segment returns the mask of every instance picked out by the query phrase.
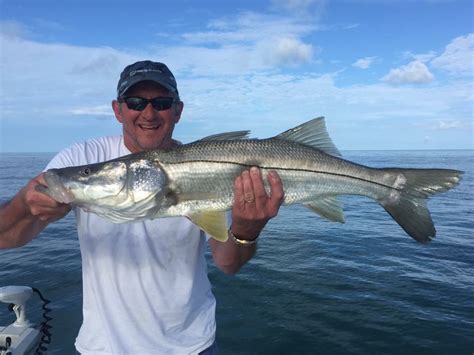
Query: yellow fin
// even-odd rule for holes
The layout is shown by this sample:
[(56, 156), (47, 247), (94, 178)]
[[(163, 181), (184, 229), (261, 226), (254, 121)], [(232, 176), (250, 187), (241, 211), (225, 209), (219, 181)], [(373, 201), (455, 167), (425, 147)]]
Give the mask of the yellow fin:
[(305, 206), (312, 210), (312, 211), (329, 220), (334, 222), (345, 223), (342, 204), (337, 198), (337, 196), (327, 196), (323, 198), (321, 198), (317, 201), (313, 201), (309, 203), (305, 203)]
[(211, 237), (219, 241), (223, 242), (227, 241), (228, 237), (227, 216), (227, 211), (204, 211), (202, 212), (196, 212), (187, 216), (191, 221), (197, 225)]

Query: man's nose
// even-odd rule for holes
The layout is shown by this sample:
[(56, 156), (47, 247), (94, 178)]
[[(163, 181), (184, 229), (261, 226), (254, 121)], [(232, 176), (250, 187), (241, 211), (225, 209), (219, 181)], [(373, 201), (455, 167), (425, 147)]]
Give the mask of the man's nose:
[(141, 114), (145, 119), (151, 120), (155, 118), (157, 116), (158, 112), (155, 110), (150, 102), (149, 101)]

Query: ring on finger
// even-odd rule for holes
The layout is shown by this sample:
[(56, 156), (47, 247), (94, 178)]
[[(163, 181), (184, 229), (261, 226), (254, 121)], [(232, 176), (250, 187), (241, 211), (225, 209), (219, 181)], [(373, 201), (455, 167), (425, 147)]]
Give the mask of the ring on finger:
[(254, 203), (255, 201), (254, 197), (253, 196), (249, 196), (245, 198), (244, 201), (246, 203)]

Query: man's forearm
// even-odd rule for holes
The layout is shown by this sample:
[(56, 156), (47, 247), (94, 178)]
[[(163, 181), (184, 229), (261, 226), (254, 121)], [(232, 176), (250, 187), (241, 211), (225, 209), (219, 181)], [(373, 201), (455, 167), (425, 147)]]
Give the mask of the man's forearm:
[(0, 207), (0, 248), (11, 248), (24, 245), (30, 241), (45, 228), (48, 224), (65, 216), (71, 209), (71, 205), (59, 203), (45, 194), (37, 191), (37, 185), (46, 185), (42, 174), (41, 174), (29, 181), (27, 185), (14, 196), (11, 201)]
[(45, 228), (48, 223), (33, 217), (30, 219), (26, 218), (19, 221), (6, 231), (0, 231), (0, 249), (13, 248), (22, 246), (26, 244), (32, 240)]
[(27, 209), (22, 205), (20, 200), (17, 196), (10, 201), (0, 207), (0, 249), (11, 248), (22, 246), (26, 244), (42, 231), (48, 223), (44, 221), (42, 221), (36, 216), (31, 215)]
[(213, 239), (209, 240), (214, 261), (220, 270), (228, 274), (236, 274), (241, 268), (244, 265), (256, 254), (256, 243), (245, 246), (236, 244), (230, 236), (226, 242), (220, 242)]

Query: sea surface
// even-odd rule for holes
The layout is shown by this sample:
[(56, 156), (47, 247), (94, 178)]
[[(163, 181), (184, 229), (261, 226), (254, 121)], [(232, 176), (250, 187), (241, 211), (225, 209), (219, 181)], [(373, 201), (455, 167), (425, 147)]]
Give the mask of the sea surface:
[[(348, 151), (343, 154), (346, 159), (376, 167), (388, 166), (453, 168), (465, 171), (463, 182), (455, 189), (431, 199), (429, 205), (437, 230), (437, 238), (427, 245), (419, 244), (406, 235), (403, 231), (377, 203), (365, 198), (352, 196), (344, 199), (346, 224), (329, 223), (301, 206), (284, 207), (277, 218), (271, 221), (260, 238), (258, 253), (236, 276), (226, 276), (215, 268), (209, 256), (209, 273), (217, 300), (218, 344), (222, 354), (474, 354), (474, 151), (465, 151)], [(29, 285), (40, 289), (45, 297), (51, 300), (53, 335), (48, 354), (74, 354), (73, 343), (81, 322), (81, 261), (73, 214), (52, 224), (27, 246), (17, 249), (0, 251), (0, 285)], [(6, 202), (32, 177), (42, 170), (53, 154), (41, 153), (9, 153), (0, 155), (0, 202)], [(40, 300), (34, 295), (28, 304), (28, 316), (36, 322), (41, 321)], [(5, 304), (0, 304), (0, 325), (4, 326), (15, 320)]]

